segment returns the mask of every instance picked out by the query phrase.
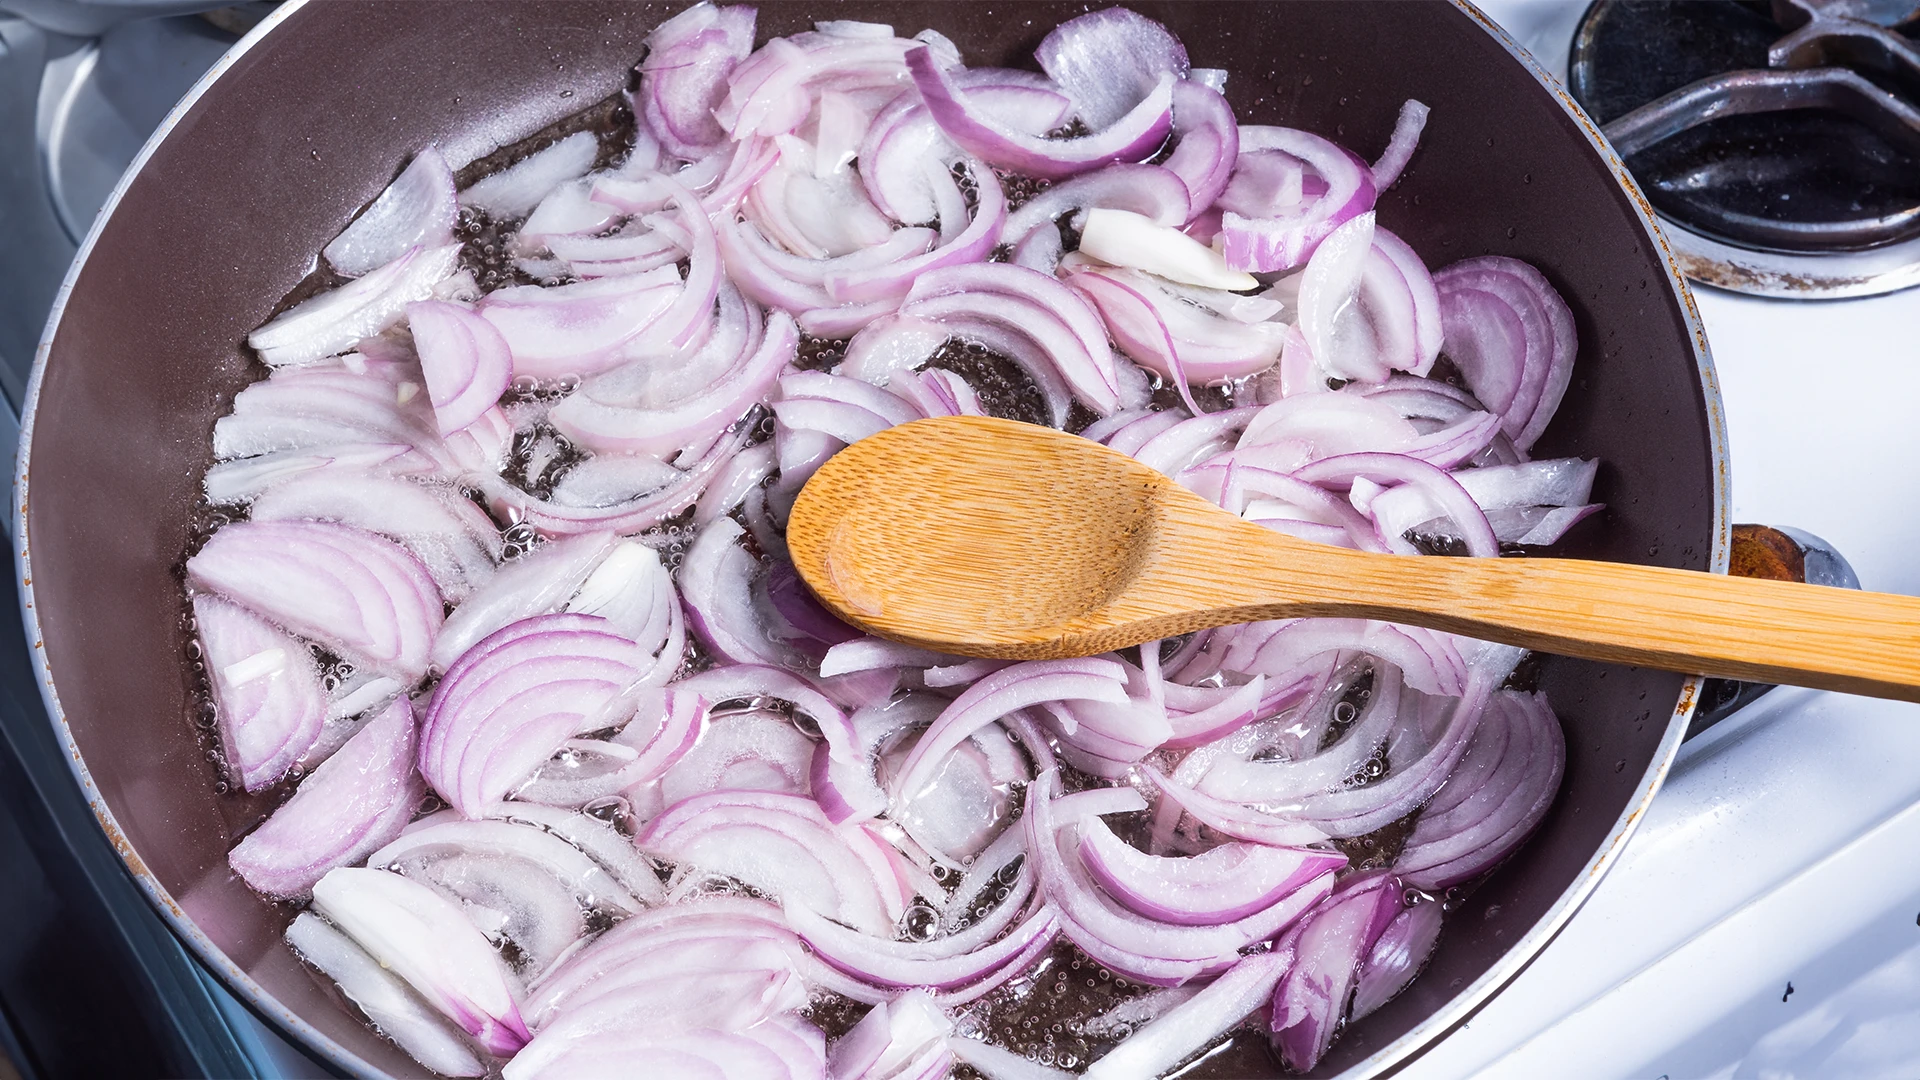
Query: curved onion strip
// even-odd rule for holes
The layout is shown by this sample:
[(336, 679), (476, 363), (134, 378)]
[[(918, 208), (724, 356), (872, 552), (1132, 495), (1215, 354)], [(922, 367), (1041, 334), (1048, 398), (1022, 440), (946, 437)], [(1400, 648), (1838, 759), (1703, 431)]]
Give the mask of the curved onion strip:
[(190, 585), (220, 594), (271, 619), (295, 633), (323, 643), (355, 663), (414, 681), (427, 670), (429, 653), (444, 618), (441, 598), (427, 570), (405, 549), (381, 537), (345, 525), (288, 520), (284, 522), (238, 522), (218, 530), (185, 566)]
[(438, 247), (449, 243), (458, 210), (452, 171), (437, 146), (428, 146), (417, 153), (403, 171), (365, 210), (322, 251), (328, 263), (342, 276), (357, 277), (397, 259), (416, 246)]
[(923, 47), (909, 50), (904, 59), (934, 119), (952, 141), (991, 164), (1045, 179), (1058, 179), (1122, 160), (1138, 160), (1149, 155), (1164, 140), (1170, 128), (1173, 75), (1166, 75), (1128, 112), (1097, 133), (1077, 139), (1050, 140), (1019, 133), (981, 109), (934, 60), (931, 50)]
[(354, 940), (385, 967), (392, 970), (491, 1053), (508, 1056), (526, 1044), (530, 1036), (518, 1009), (510, 975), (490, 944), (452, 903), (422, 885), (382, 870), (343, 867), (332, 870), (313, 887), (313, 908)]
[(1091, 1080), (1128, 1080), (1135, 1077), (1160, 1075), (1235, 1026), (1269, 998), (1295, 960), (1292, 950), (1281, 949), (1247, 956), (1192, 997), (1140, 1028), (1088, 1068), (1084, 1075)]

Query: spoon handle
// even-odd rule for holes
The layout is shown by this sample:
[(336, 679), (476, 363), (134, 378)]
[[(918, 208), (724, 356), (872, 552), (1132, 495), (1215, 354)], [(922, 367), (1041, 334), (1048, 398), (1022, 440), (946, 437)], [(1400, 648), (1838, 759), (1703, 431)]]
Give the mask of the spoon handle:
[(1348, 557), (1321, 563), (1329, 573), (1297, 573), (1271, 584), (1295, 614), (1366, 615), (1582, 658), (1758, 682), (1779, 683), (1920, 702), (1920, 598), (1666, 568), (1578, 560), (1440, 558), (1346, 553)]

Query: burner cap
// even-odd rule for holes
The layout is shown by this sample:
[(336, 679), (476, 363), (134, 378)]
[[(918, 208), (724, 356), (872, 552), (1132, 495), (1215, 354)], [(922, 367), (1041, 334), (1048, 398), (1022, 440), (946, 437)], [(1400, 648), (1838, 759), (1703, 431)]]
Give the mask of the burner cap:
[[(1697, 233), (1742, 249), (1814, 254), (1872, 249), (1920, 237), (1920, 111), (1884, 73), (1868, 70), (1843, 75), (1851, 84), (1850, 108), (1833, 107), (1834, 94), (1823, 95), (1819, 108), (1778, 103), (1778, 90), (1799, 75), (1841, 75), (1846, 69), (1770, 70), (1770, 49), (1790, 32), (1763, 4), (1723, 0), (1680, 4), (1602, 0), (1587, 10), (1573, 44), (1570, 70), (1573, 95), (1603, 125), (1702, 81), (1744, 72), (1774, 95), (1766, 110), (1699, 120), (1708, 110), (1663, 126), (1651, 138), (1622, 146), (1628, 165), (1660, 215)], [(1802, 24), (1807, 14), (1781, 5)]]

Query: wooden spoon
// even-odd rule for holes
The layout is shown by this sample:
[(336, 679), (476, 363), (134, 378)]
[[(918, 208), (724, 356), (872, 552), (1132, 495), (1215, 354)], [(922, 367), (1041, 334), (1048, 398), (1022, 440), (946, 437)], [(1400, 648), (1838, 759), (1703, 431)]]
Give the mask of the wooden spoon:
[(787, 537), (795, 567), (817, 596), (840, 617), (879, 636), (960, 655), (1029, 659), (1088, 655), (1223, 624), (1297, 617), (1359, 617), (1408, 623), (1539, 650), (1616, 663), (1920, 701), (1920, 598), (1623, 564), (1561, 559), (1420, 557), (1359, 552), (1301, 540), (1240, 520), (1135, 460), (1091, 441), (1042, 427), (980, 417), (926, 419), (892, 428), (837, 453), (806, 485), (792, 511)]

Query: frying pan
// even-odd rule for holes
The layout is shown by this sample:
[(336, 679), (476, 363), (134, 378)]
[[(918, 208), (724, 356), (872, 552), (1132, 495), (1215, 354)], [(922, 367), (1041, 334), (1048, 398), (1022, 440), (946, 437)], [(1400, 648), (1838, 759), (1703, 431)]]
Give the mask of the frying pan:
[[(216, 769), (193, 719), (179, 577), (213, 422), (260, 372), (241, 341), (313, 267), (315, 254), (424, 144), (437, 142), (452, 161), (473, 160), (625, 87), (647, 31), (680, 4), (388, 2), (288, 3), (222, 60), (153, 137), (98, 220), (67, 280), (36, 362), (24, 420), (16, 521), (24, 616), (48, 708), (99, 822), (164, 918), (241, 997), (324, 1058), (355, 1074), (409, 1076), (422, 1072), (301, 966), (280, 938), (294, 911), (256, 897), (226, 868), (226, 850), (272, 807), (215, 792)], [(1435, 2), (1386, 5), (1133, 3), (1183, 38), (1196, 65), (1229, 69), (1228, 95), (1242, 121), (1305, 126), (1369, 154), (1384, 145), (1400, 102), (1416, 96), (1434, 111), (1410, 173), (1380, 200), (1379, 217), (1434, 266), (1483, 253), (1517, 256), (1541, 268), (1572, 305), (1580, 339), (1573, 387), (1536, 453), (1601, 458), (1597, 495), (1610, 509), (1563, 544), (1563, 554), (1724, 572), (1728, 550), (1726, 445), (1703, 329), (1648, 207), (1591, 122), (1525, 54), (1470, 5)], [(1450, 1030), (1521, 970), (1584, 900), (1624, 844), (1676, 753), (1699, 683), (1677, 675), (1547, 657), (1539, 674), (1567, 729), (1564, 789), (1533, 841), (1454, 910), (1428, 969), (1401, 997), (1347, 1031), (1315, 1075), (1374, 1075), (1395, 1067)], [(1023, 65), (1047, 28), (1085, 9), (1080, 3), (834, 3), (832, 15), (938, 29), (961, 44), (970, 63)], [(1200, 1075), (1279, 1075), (1264, 1047), (1240, 1039)], [(802, 30), (827, 4), (761, 3), (762, 36)]]

